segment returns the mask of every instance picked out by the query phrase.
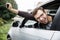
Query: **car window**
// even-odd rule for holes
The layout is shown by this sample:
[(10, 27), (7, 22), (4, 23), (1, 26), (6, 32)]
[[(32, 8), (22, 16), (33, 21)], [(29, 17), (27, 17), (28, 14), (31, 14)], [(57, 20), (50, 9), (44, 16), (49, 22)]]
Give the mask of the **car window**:
[(44, 7), (46, 10), (47, 8), (49, 13), (48, 14), (52, 16), (55, 16), (56, 12), (60, 5), (60, 1), (53, 1), (44, 5), (41, 6)]

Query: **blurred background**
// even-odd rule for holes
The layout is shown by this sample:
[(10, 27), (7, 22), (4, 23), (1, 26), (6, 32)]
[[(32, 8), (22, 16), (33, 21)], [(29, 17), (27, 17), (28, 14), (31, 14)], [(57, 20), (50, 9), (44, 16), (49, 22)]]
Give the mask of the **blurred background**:
[(8, 2), (9, 2), (14, 6), (12, 7), (17, 9), (17, 5), (15, 1), (16, 0), (0, 0), (0, 40), (8, 40), (6, 38), (8, 30), (9, 30), (12, 20), (12, 18), (16, 15), (12, 13), (8, 10), (6, 8), (4, 5)]

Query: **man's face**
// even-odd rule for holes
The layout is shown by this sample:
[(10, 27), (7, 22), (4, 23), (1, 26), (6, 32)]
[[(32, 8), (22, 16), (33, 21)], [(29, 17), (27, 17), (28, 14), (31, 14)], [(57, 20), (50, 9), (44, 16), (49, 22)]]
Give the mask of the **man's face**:
[(34, 16), (37, 21), (41, 23), (46, 24), (48, 23), (47, 14), (42, 11), (43, 10), (38, 10), (35, 16)]

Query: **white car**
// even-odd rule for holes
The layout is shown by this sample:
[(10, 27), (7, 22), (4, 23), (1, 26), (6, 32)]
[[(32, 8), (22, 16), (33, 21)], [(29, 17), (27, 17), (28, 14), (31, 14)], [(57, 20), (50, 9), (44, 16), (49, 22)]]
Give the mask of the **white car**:
[[(29, 27), (23, 27), (23, 28), (19, 28), (20, 25), (20, 21), (16, 21), (12, 23), (12, 27), (10, 29), (7, 35), (7, 40), (60, 40), (60, 31), (53, 31), (53, 30), (44, 30), (44, 29), (38, 29), (38, 28), (29, 28)], [(60, 1), (57, 1), (57, 0), (54, 1), (53, 2), (51, 2), (45, 5), (45, 4), (42, 7), (44, 7), (48, 9), (51, 8), (51, 9), (54, 9), (55, 8), (57, 10), (56, 8), (58, 8), (60, 4)], [(54, 25), (54, 23), (57, 25), (57, 24), (59, 24), (59, 23), (56, 23), (58, 21), (58, 19), (60, 20), (59, 17), (58, 17), (58, 19), (56, 19), (57, 17), (55, 16), (55, 18), (54, 21), (52, 25)], [(48, 14), (52, 14), (51, 16), (53, 16), (54, 17), (54, 15), (53, 14), (55, 14), (55, 12), (54, 11)], [(57, 11), (57, 14), (58, 16), (60, 15), (59, 13), (60, 13), (60, 9)], [(59, 27), (59, 25), (57, 27)], [(52, 4), (52, 3), (54, 3)], [(55, 22), (55, 21), (57, 21)], [(48, 4), (49, 4), (49, 5)], [(53, 4), (54, 4), (54, 5)], [(56, 5), (55, 4), (56, 4)], [(51, 5), (51, 6), (50, 6)], [(54, 6), (55, 6), (55, 7)], [(50, 12), (50, 11), (49, 11)], [(56, 19), (56, 20), (55, 19)], [(60, 29), (59, 29), (60, 30)]]
[(29, 28), (23, 27), (24, 28), (15, 27), (11, 27), (11, 28), (8, 33), (7, 40), (60, 40), (60, 32), (59, 31), (55, 31), (45, 30), (33, 28)]

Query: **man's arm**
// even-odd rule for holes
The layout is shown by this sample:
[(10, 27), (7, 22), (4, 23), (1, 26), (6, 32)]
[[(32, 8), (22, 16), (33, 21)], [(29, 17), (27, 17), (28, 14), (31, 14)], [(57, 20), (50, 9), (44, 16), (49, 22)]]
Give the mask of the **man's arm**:
[(13, 13), (18, 14), (18, 10), (13, 8), (11, 3), (6, 3), (6, 8)]
[[(28, 13), (28, 12), (19, 11), (19, 10), (13, 8), (11, 3), (6, 3), (6, 5), (7, 9), (11, 11), (11, 12), (23, 17), (24, 17), (30, 20), (35, 20), (35, 19), (33, 15)], [(8, 7), (7, 8), (7, 6), (8, 6)]]

